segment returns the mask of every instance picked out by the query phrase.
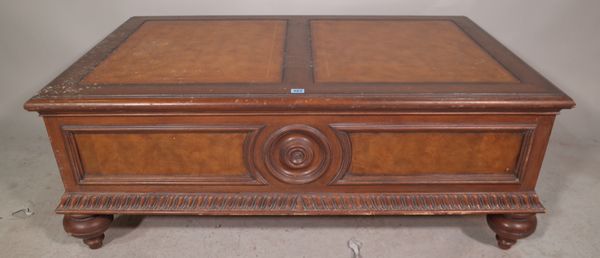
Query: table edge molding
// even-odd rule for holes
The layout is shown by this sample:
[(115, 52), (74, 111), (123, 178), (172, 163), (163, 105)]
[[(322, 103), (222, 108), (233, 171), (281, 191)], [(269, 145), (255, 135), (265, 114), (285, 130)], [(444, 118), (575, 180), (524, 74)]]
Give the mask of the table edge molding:
[(439, 193), (249, 193), (65, 193), (62, 197), (56, 212), (60, 214), (101, 214), (178, 215), (448, 215), (511, 213), (541, 213), (545, 210), (535, 192)]

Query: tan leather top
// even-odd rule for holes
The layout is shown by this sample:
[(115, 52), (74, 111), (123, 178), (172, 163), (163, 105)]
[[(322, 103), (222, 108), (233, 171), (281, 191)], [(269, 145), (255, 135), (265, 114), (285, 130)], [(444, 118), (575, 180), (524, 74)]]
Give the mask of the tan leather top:
[[(184, 21), (147, 21), (91, 73), (83, 79), (83, 83), (92, 84), (162, 84), (187, 83), (281, 83), (284, 57), (286, 21), (280, 20), (220, 20)], [(310, 26), (315, 82), (320, 83), (334, 82), (338, 83), (475, 82), (516, 82), (515, 78), (483, 50), (451, 21), (377, 20), (312, 20)]]
[(518, 112), (526, 110), (554, 111), (575, 106), (570, 98), (468, 18), (460, 16), (168, 16), (153, 17), (131, 17), (62, 73), (25, 104), (25, 109), (42, 112), (159, 111), (318, 111), (385, 111), (476, 111), (485, 110)]
[(182, 20), (180, 21), (147, 21), (92, 72), (84, 78), (83, 83), (92, 84), (161, 84), (184, 83), (274, 83), (281, 82), (286, 24), (286, 20), (236, 20)]
[(517, 82), (514, 77), (485, 52), (456, 25), (450, 21), (382, 20), (314, 20), (310, 22), (311, 28), (312, 47), (315, 66), (314, 71), (315, 81), (323, 83), (332, 82), (390, 82), (401, 83), (416, 82), (420, 83), (435, 82)]

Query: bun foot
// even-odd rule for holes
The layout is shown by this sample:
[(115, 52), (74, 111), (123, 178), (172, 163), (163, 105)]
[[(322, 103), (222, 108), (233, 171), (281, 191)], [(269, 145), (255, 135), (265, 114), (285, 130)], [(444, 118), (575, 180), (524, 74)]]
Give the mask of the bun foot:
[(74, 237), (83, 239), (83, 242), (91, 249), (97, 249), (103, 246), (104, 233), (109, 227), (113, 219), (113, 215), (65, 215), (63, 221), (63, 225), (66, 232)]
[(496, 235), (496, 238), (498, 247), (504, 250), (511, 249), (509, 248), (517, 242), (517, 240), (505, 238), (503, 238), (498, 235)]
[(537, 224), (536, 214), (489, 214), (487, 217), (487, 222), (491, 229), (496, 233), (496, 237), (499, 248), (506, 250), (513, 246), (518, 240), (530, 236), (535, 231)]
[(90, 249), (97, 249), (101, 247), (102, 247), (105, 236), (106, 235), (102, 234), (100, 236), (92, 238), (83, 239), (83, 242), (87, 245), (88, 245)]

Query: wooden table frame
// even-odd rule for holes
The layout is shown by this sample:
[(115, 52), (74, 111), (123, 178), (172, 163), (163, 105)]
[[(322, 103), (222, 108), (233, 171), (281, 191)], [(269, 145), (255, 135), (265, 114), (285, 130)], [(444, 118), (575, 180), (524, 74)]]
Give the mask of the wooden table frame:
[[(64, 230), (81, 239), (91, 248), (99, 248), (115, 213), (132, 215), (463, 215), (463, 214), (486, 214), (489, 226), (497, 233), (498, 246), (508, 250), (519, 239), (534, 233), (537, 213), (545, 211), (534, 190), (555, 117), (561, 109), (574, 107), (572, 100), (466, 17), (430, 16), (379, 17), (334, 16), (132, 17), (86, 54), (24, 105), (27, 110), (39, 112), (45, 122), (65, 189), (56, 212), (64, 215)], [(90, 83), (86, 78), (148, 21), (285, 21), (284, 47), (281, 80), (275, 83)], [(320, 82), (314, 77), (315, 64), (311, 38), (311, 21), (443, 21), (452, 23), (514, 78), (514, 82)], [(421, 141), (431, 147), (434, 155), (458, 153), (456, 159), (467, 160), (471, 147), (453, 149), (443, 142), (476, 142), (492, 154), (480, 158), (509, 160), (516, 154), (514, 165), (505, 171), (478, 172), (479, 166), (465, 162), (464, 169), (474, 171), (414, 174), (391, 170), (382, 163), (379, 172), (357, 171), (358, 155), (368, 155), (368, 160), (384, 160), (388, 152), (401, 151), (390, 147), (355, 153), (359, 147), (389, 139), (404, 144)], [(190, 162), (192, 143), (170, 142), (169, 139), (185, 139), (203, 145), (211, 151), (200, 153), (241, 157), (232, 159), (232, 164), (207, 162), (203, 170), (171, 162), (153, 163), (152, 152), (140, 160), (124, 160), (122, 165), (105, 161), (119, 159), (109, 153), (149, 150), (159, 141), (168, 151), (161, 154)], [(407, 149), (407, 154), (418, 165), (419, 149)], [(148, 172), (144, 164), (159, 165), (162, 172)], [(292, 89), (302, 89), (304, 94), (289, 94)], [(117, 173), (125, 168), (132, 170), (126, 176)], [(519, 146), (513, 148), (509, 141), (519, 141)], [(505, 150), (492, 145), (506, 143)], [(481, 166), (499, 166), (490, 161)], [(124, 149), (112, 149), (112, 146), (122, 146)], [(189, 174), (168, 174), (190, 171)], [(236, 151), (227, 146), (238, 146)]]

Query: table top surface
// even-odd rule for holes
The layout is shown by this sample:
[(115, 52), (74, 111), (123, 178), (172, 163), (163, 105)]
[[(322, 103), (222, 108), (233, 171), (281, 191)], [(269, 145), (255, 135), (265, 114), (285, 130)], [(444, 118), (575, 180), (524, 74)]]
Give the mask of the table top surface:
[(30, 110), (43, 110), (45, 105), (63, 101), (73, 104), (90, 104), (94, 100), (112, 100), (119, 103), (168, 103), (175, 105), (187, 99), (194, 103), (233, 100), (249, 103), (264, 98), (263, 105), (275, 98), (279, 103), (297, 106), (311, 102), (321, 102), (327, 99), (346, 99), (333, 105), (351, 104), (351, 99), (369, 99), (370, 104), (381, 103), (377, 99), (395, 102), (422, 101), (421, 105), (467, 106), (477, 101), (503, 106), (516, 105), (555, 109), (573, 107), (572, 100), (466, 17), (444, 16), (423, 17), (418, 16), (367, 17), (333, 16), (276, 16), (256, 17), (252, 16), (229, 17), (214, 16), (210, 17), (133, 17), (118, 28), (42, 90), (25, 105)]

